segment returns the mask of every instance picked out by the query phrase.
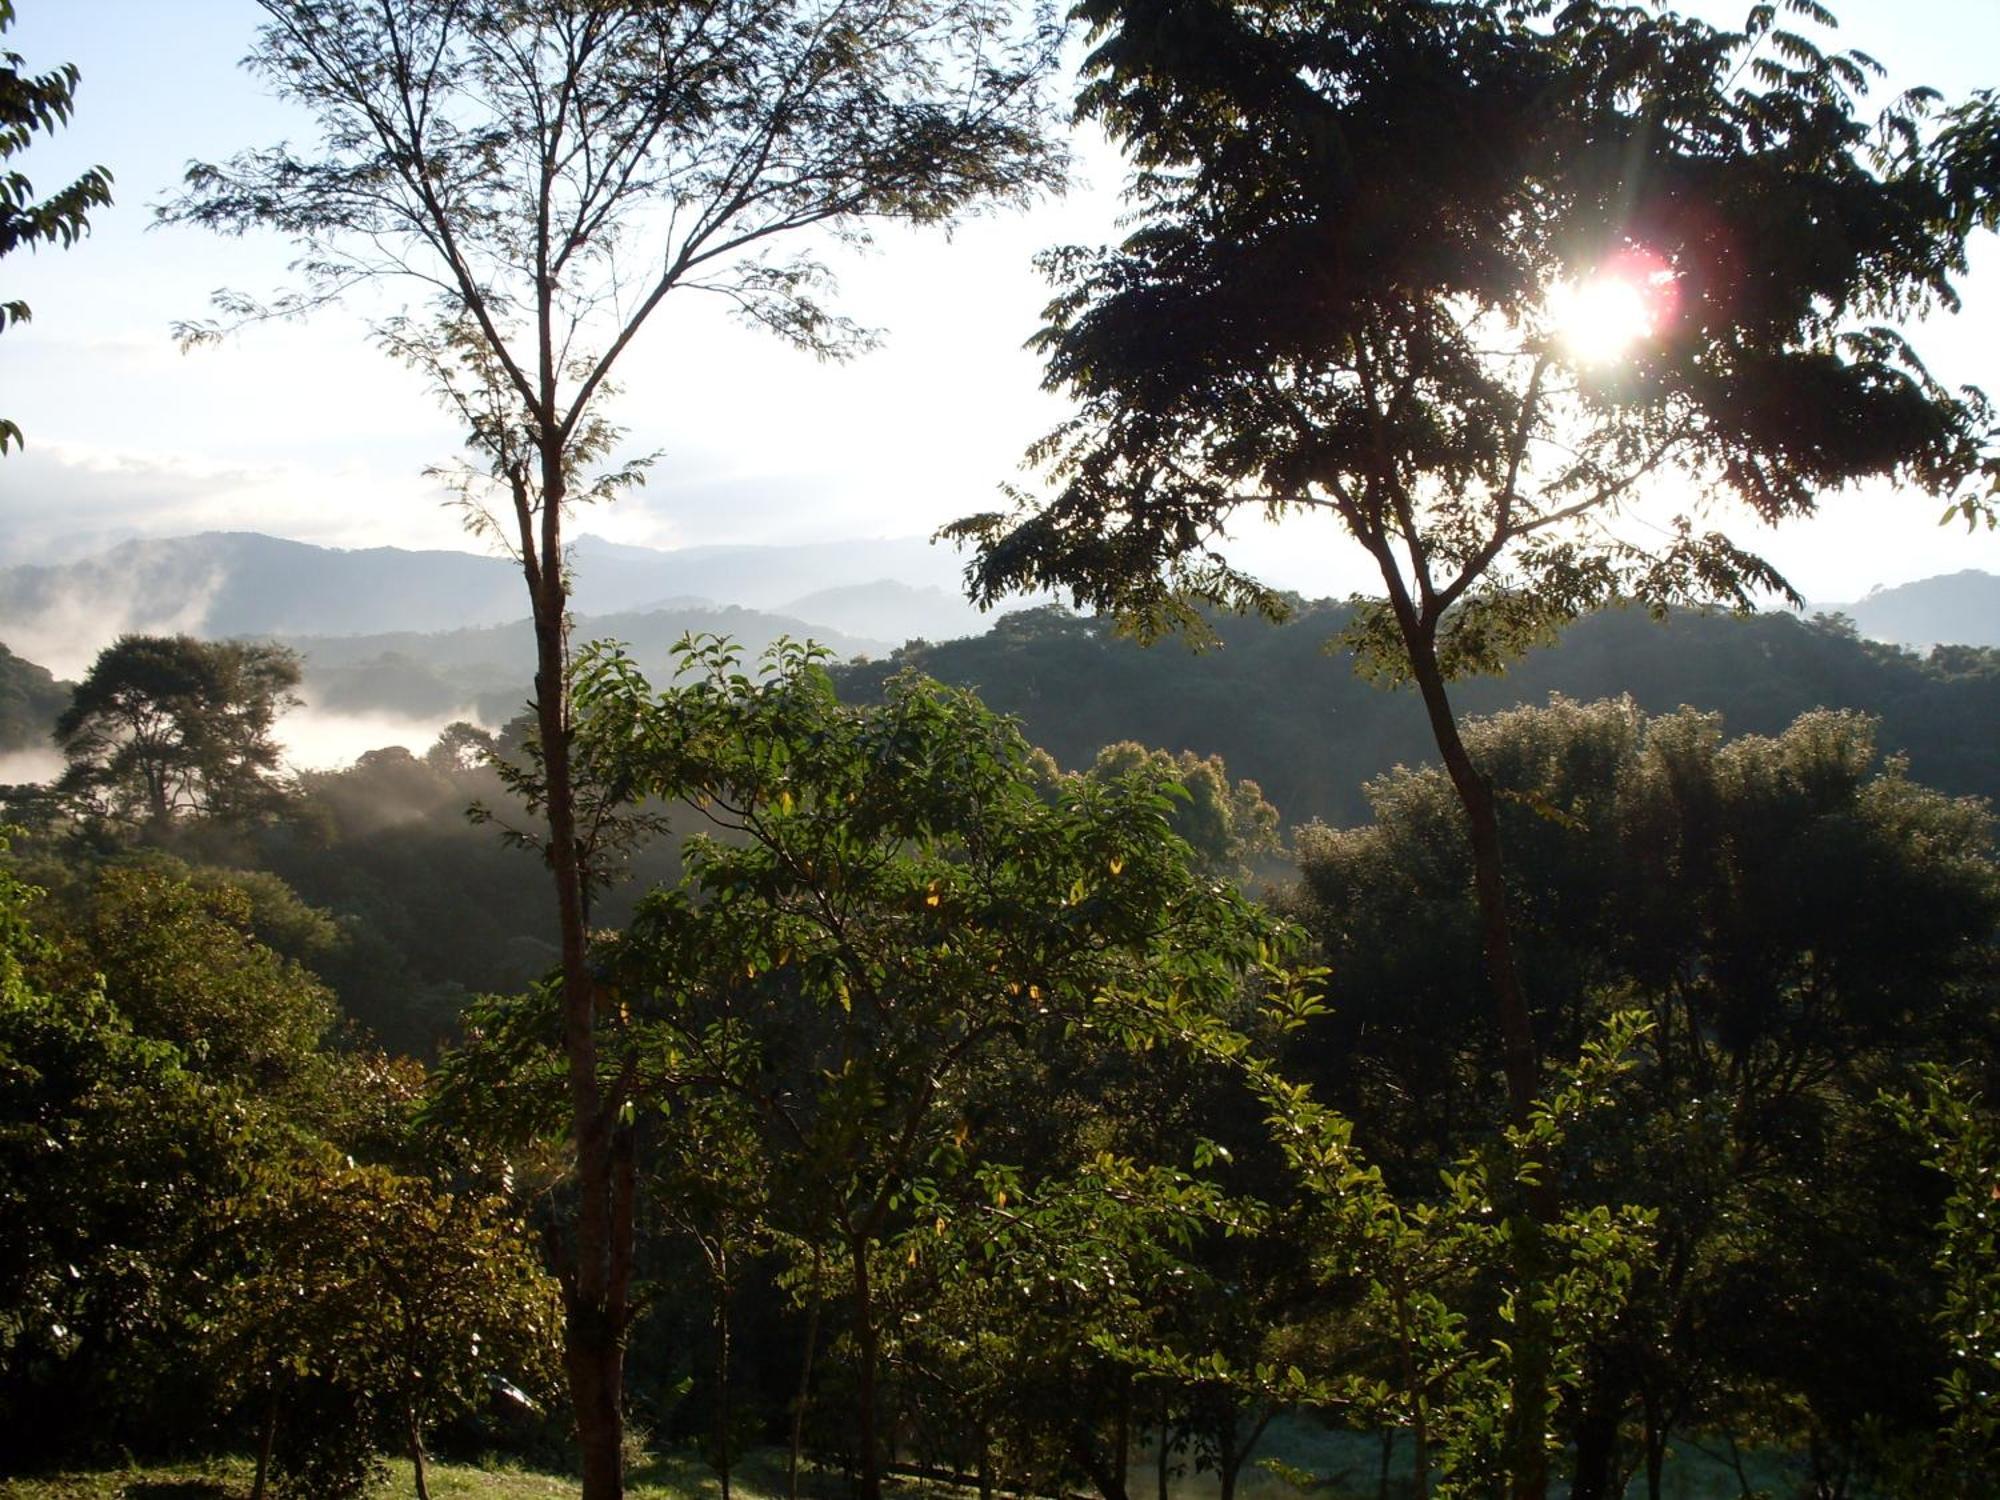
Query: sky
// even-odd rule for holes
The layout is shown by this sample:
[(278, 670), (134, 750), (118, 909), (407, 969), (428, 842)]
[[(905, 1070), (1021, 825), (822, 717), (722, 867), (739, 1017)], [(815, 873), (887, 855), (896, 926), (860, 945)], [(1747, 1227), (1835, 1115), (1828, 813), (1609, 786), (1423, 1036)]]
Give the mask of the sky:
[[(265, 326), (188, 355), (174, 347), (170, 323), (203, 315), (215, 288), (267, 291), (283, 283), (288, 249), (274, 238), (223, 239), (196, 229), (151, 227), (151, 207), (171, 193), (186, 165), (309, 131), (238, 66), (259, 17), (251, 0), (17, 0), (18, 22), (2, 41), (34, 70), (73, 61), (83, 73), (72, 125), (15, 160), (45, 193), (95, 162), (114, 172), (116, 201), (75, 249), (13, 254), (0, 267), (0, 294), (29, 301), (35, 320), (0, 337), (0, 403), (27, 435), (27, 448), (0, 461), (0, 563), (61, 560), (131, 537), (245, 528), (332, 546), (476, 547), (423, 469), (457, 456), (458, 435), (415, 378), (374, 350), (359, 314), (335, 309), (302, 326)], [(619, 418), (634, 450), (663, 452), (646, 489), (583, 518), (581, 528), (618, 541), (659, 547), (921, 535), (965, 513), (996, 507), (1026, 445), (1065, 414), (1025, 348), (1047, 294), (1029, 262), (1039, 248), (1115, 238), (1120, 163), (1101, 141), (1078, 141), (1081, 182), (1064, 198), (962, 224), (953, 234), (884, 230), (871, 253), (839, 255), (843, 311), (883, 333), (883, 347), (847, 365), (823, 365), (726, 320), (706, 298), (675, 295), (620, 366)], [(1855, 599), (1871, 588), (1973, 566), (2000, 572), (2000, 534), (1937, 527), (1937, 503), (1921, 498), (1861, 492), (1826, 498), (1820, 516), (1770, 532), (1740, 520), (1741, 532), (1816, 602)], [(1952, 96), (2000, 82), (2000, 0), (1834, 0), (1843, 41), (1890, 66), (1889, 89), (1926, 81)], [(1246, 525), (1235, 556), (1270, 582), (1316, 596), (1368, 589), (1369, 565), (1327, 525), (1288, 520), (1280, 531)], [(2000, 389), (2000, 245), (1979, 246), (1960, 315), (1915, 330), (1918, 346), (1943, 378)], [(1739, 7), (1695, 6), (1720, 21)]]

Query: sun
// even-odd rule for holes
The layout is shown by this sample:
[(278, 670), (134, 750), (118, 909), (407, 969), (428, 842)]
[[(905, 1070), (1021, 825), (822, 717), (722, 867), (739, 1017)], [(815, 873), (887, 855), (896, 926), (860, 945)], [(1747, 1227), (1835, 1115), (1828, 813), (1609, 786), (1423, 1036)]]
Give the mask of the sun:
[(1675, 272), (1664, 260), (1648, 251), (1633, 249), (1612, 257), (1581, 279), (1559, 284), (1549, 294), (1548, 307), (1555, 335), (1573, 360), (1582, 365), (1599, 366), (1615, 363), (1639, 345), (1660, 336), (1670, 320), (1677, 301)]

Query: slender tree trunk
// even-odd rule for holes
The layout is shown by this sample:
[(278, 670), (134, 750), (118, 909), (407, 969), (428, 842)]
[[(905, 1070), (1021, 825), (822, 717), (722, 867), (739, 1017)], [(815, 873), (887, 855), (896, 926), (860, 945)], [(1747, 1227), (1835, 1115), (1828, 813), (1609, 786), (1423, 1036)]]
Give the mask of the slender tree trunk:
[(857, 1235), (849, 1241), (853, 1264), (852, 1280), (858, 1349), (857, 1376), (857, 1441), (859, 1448), (858, 1500), (881, 1500), (880, 1454), (878, 1448), (877, 1380), (879, 1352), (879, 1337), (875, 1322), (868, 1257), (868, 1240)]
[(560, 451), (551, 433), (541, 456), (539, 538), (535, 533), (520, 477), (514, 479), (517, 515), (523, 535), (522, 559), (532, 601), (537, 654), (536, 713), (543, 762), (548, 861), (555, 887), (562, 980), (562, 1043), (567, 1065), (578, 1191), (571, 1272), (565, 1287), (565, 1358), (582, 1464), (583, 1500), (622, 1500), (622, 1380), (631, 1256), (629, 1172), (622, 1169), (613, 1108), (607, 1108), (600, 1076), (596, 987), (588, 967), (585, 900), (578, 848), (569, 740), (565, 585), (560, 520), (566, 489)]
[(1648, 1394), (1644, 1404), (1644, 1430), (1643, 1434), (1648, 1500), (1663, 1500), (1663, 1470), (1667, 1435), (1662, 1422), (1658, 1403)]
[(410, 1458), (412, 1463), (415, 1493), (418, 1500), (429, 1500), (426, 1472), (426, 1457), (422, 1439), (422, 1428), (417, 1404), (411, 1401), (407, 1410), (407, 1432)]
[[(1531, 1012), (1518, 971), (1506, 899), (1503, 858), (1496, 803), (1489, 780), (1475, 767), (1461, 737), (1436, 650), (1436, 621), (1421, 618), (1385, 541), (1376, 553), (1436, 745), (1466, 817), (1485, 968), (1495, 1003), (1511, 1117), (1518, 1126), (1527, 1122), (1539, 1088), (1540, 1057)], [(1537, 1308), (1536, 1290), (1548, 1272), (1545, 1228), (1557, 1215), (1552, 1178), (1547, 1173), (1528, 1193), (1527, 1211), (1513, 1226), (1514, 1275), (1524, 1295), (1518, 1300), (1507, 1439), (1511, 1500), (1545, 1500), (1550, 1480), (1550, 1464), (1544, 1436), (1551, 1418), (1548, 1320)]]
[(1539, 1056), (1530, 1009), (1519, 977), (1505, 893), (1504, 865), (1495, 797), (1488, 779), (1475, 767), (1460, 735), (1441, 670), (1427, 640), (1409, 648), (1412, 668), (1437, 747), (1466, 817), (1485, 966), (1494, 997), (1502, 1042), (1502, 1065), (1515, 1124), (1525, 1123), (1539, 1088)]
[(1389, 1500), (1389, 1491), (1395, 1436), (1394, 1428), (1385, 1428), (1381, 1435), (1381, 1449), (1378, 1478), (1378, 1500)]
[(1131, 1453), (1132, 1401), (1132, 1377), (1129, 1369), (1122, 1375), (1115, 1421), (1113, 1462), (1121, 1482), (1121, 1487), (1129, 1486)]
[(730, 1374), (732, 1290), (730, 1282), (726, 1220), (725, 1216), (718, 1240), (717, 1257), (718, 1279), (718, 1322), (717, 1377), (718, 1381), (717, 1450), (721, 1500), (731, 1500), (733, 1421)]
[(1125, 1474), (1114, 1469), (1113, 1456), (1105, 1454), (1098, 1446), (1095, 1432), (1088, 1422), (1080, 1419), (1072, 1426), (1070, 1438), (1071, 1454), (1079, 1469), (1091, 1479), (1103, 1500), (1128, 1500)]
[(1157, 1500), (1169, 1500), (1170, 1458), (1172, 1447), (1171, 1414), (1171, 1387), (1163, 1386), (1160, 1401), (1158, 1432), (1158, 1449), (1156, 1457), (1156, 1482)]
[(787, 1477), (787, 1500), (797, 1500), (805, 1416), (809, 1400), (821, 1305), (818, 1289), (822, 1257), (821, 1245), (814, 1241), (807, 1324), (800, 1370), (800, 1382), (793, 1410)]
[(279, 1401), (275, 1381), (267, 1376), (265, 1409), (259, 1435), (255, 1472), (250, 1500), (265, 1500), (265, 1496), (279, 1419)]
[(1227, 1464), (1227, 1472), (1222, 1484), (1223, 1500), (1232, 1500), (1242, 1471), (1278, 1410), (1275, 1406), (1267, 1406), (1262, 1414), (1252, 1426), (1239, 1444), (1234, 1441), (1240, 1427), (1239, 1420), (1232, 1416), (1230, 1427), (1232, 1447)]
[(1622, 1402), (1604, 1390), (1600, 1384), (1590, 1391), (1577, 1423), (1570, 1493), (1571, 1500), (1619, 1500), (1623, 1487), (1618, 1485), (1616, 1459)]

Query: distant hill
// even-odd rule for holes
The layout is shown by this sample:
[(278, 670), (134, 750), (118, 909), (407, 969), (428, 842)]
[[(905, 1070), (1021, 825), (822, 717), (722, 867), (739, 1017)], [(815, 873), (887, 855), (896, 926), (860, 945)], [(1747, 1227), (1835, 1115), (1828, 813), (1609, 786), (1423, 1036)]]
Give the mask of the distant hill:
[(24, 750), (48, 750), (53, 724), (69, 703), (74, 684), (57, 680), (47, 669), (14, 654), (4, 645), (0, 645), (0, 753)]
[(1875, 589), (1859, 601), (1822, 607), (1851, 618), (1860, 634), (1872, 639), (1923, 649), (1939, 643), (2000, 648), (2000, 577), (1978, 570), (1970, 569), (1892, 587)]
[[(962, 563), (952, 552), (918, 537), (772, 546), (703, 546), (669, 551), (627, 546), (584, 535), (572, 547), (581, 607), (596, 613), (649, 607), (676, 597), (693, 597), (756, 609), (795, 613), (794, 602), (819, 591), (901, 586), (915, 596), (929, 590), (957, 594)], [(882, 631), (883, 636), (899, 640), (917, 632)]]
[(98, 556), (55, 567), (21, 566), (0, 571), (0, 635), (37, 654), (31, 643), (129, 631), (156, 633), (183, 631), (209, 636), (338, 633), (387, 628), (438, 630), (468, 623), (489, 623), (524, 613), (522, 586), (506, 560), (453, 551), (415, 552), (391, 548), (340, 551), (251, 533), (209, 533), (182, 538), (128, 542)]
[[(752, 657), (779, 634), (819, 636), (841, 657), (865, 653), (876, 660), (836, 668), (845, 696), (867, 699), (905, 665), (978, 690), (994, 708), (1019, 716), (1029, 737), (1070, 767), (1088, 764), (1101, 746), (1119, 739), (1225, 757), (1233, 775), (1255, 778), (1288, 821), (1358, 822), (1367, 815), (1362, 783), (1392, 766), (1436, 758), (1416, 695), (1379, 689), (1353, 676), (1348, 660), (1323, 649), (1351, 613), (1346, 603), (1309, 603), (1285, 626), (1235, 618), (1218, 621), (1221, 649), (1196, 655), (1171, 642), (1145, 649), (1097, 624), (1050, 607), (1003, 616), (986, 635), (901, 648), (762, 611), (700, 606), (584, 617), (577, 636), (626, 640), (649, 675), (663, 679), (669, 648), (689, 631), (731, 634)], [(1689, 705), (1722, 713), (1727, 733), (1776, 733), (1814, 707), (1855, 708), (1880, 718), (1880, 748), (1907, 755), (1913, 777), (1948, 792), (2000, 798), (2000, 650), (1948, 645), (1923, 656), (1862, 638), (1836, 621), (1807, 622), (1783, 613), (1744, 618), (1683, 612), (1657, 623), (1640, 610), (1612, 610), (1585, 619), (1501, 677), (1466, 679), (1451, 690), (1461, 713), (1487, 713), (1561, 694), (1587, 700), (1629, 692), (1649, 712)], [(513, 717), (526, 697), (531, 651), (525, 622), (448, 631), (283, 637), (307, 656), (306, 697), (325, 713), (431, 719), (468, 714), (494, 725)], [(0, 653), (0, 703), (18, 704), (29, 743), (41, 744), (68, 691), (31, 663)]]
[[(79, 674), (100, 647), (121, 631), (188, 632), (204, 636), (321, 637), (439, 631), (502, 624), (526, 616), (525, 590), (513, 564), (505, 558), (448, 550), (332, 549), (250, 533), (208, 533), (182, 538), (130, 542), (68, 565), (0, 568), (0, 636), (31, 658)], [(842, 620), (802, 617), (816, 636), (866, 637), (895, 643), (941, 632), (946, 589), (956, 587), (959, 564), (952, 555), (918, 538), (770, 547), (708, 547), (666, 551), (624, 546), (584, 536), (571, 549), (579, 609), (595, 616), (701, 603), (792, 613), (789, 603), (831, 589)], [(959, 607), (967, 630), (982, 628), (970, 607)]]
[[(1232, 775), (1255, 779), (1288, 822), (1358, 823), (1368, 816), (1362, 783), (1398, 763), (1435, 762), (1436, 755), (1417, 695), (1375, 687), (1353, 675), (1348, 657), (1323, 650), (1351, 615), (1348, 604), (1306, 604), (1287, 625), (1233, 618), (1217, 621), (1222, 647), (1197, 655), (1171, 641), (1147, 648), (1061, 610), (1045, 609), (1003, 618), (986, 636), (898, 652), (892, 660), (838, 669), (845, 695), (878, 695), (887, 676), (905, 665), (978, 691), (990, 706), (1019, 717), (1029, 738), (1069, 768), (1088, 764), (1103, 744), (1127, 738), (1169, 750), (1223, 755)], [(1666, 712), (1685, 704), (1722, 713), (1728, 733), (1776, 733), (1815, 707), (1853, 708), (1880, 716), (1879, 747), (1909, 755), (1911, 776), (1948, 792), (2000, 797), (2000, 651), (1948, 646), (1925, 658), (1866, 640), (1833, 624), (1809, 624), (1785, 613), (1738, 617), (1687, 612), (1656, 623), (1644, 611), (1613, 609), (1577, 621), (1555, 645), (1531, 653), (1504, 676), (1472, 678), (1452, 685), (1453, 702), (1463, 714), (1490, 713), (1560, 693), (1585, 701), (1629, 692), (1648, 711)]]
[[(336, 713), (405, 715), (419, 718), (469, 712), (485, 723), (499, 725), (517, 714), (528, 695), (534, 651), (531, 625), (522, 619), (505, 624), (437, 633), (401, 632), (336, 637), (274, 636), (306, 658), (302, 694), (317, 708)], [(673, 646), (686, 634), (729, 635), (750, 662), (780, 636), (815, 639), (838, 657), (889, 654), (886, 642), (847, 635), (783, 615), (739, 608), (684, 604), (670, 609), (578, 617), (572, 639), (623, 641), (644, 670), (664, 683)]]
[(887, 578), (868, 583), (825, 589), (797, 598), (783, 606), (782, 613), (861, 636), (890, 639), (899, 643), (915, 639), (938, 641), (984, 634), (996, 617), (980, 612), (959, 593), (935, 587), (919, 588)]

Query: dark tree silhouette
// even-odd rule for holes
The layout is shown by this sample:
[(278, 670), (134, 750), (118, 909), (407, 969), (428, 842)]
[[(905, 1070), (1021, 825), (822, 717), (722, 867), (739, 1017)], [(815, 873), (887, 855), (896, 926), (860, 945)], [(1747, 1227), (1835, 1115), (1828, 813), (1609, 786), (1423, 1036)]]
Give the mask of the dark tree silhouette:
[[(0, 221), (0, 258), (23, 246), (31, 249), (43, 244), (71, 245), (88, 231), (88, 211), (111, 202), (111, 174), (101, 166), (93, 167), (50, 196), (38, 201), (30, 178), (10, 165), (13, 157), (27, 148), (36, 132), (49, 133), (68, 122), (80, 74), (72, 63), (39, 75), (23, 73), (25, 58), (10, 50), (0, 49), (0, 165)], [(0, 301), (0, 329), (30, 319), (30, 307), (22, 300)], [(24, 441), (18, 425), (0, 416), (0, 455)], [(13, 0), (0, 0), (0, 34), (15, 22)]]
[[(1733, 32), (1646, 5), (1371, 0), (1275, 7), (1199, 0), (1083, 0), (1095, 40), (1079, 109), (1106, 126), (1134, 161), (1134, 233), (1115, 249), (1057, 251), (1046, 262), (1058, 290), (1040, 339), (1050, 386), (1076, 397), (1078, 413), (1036, 448), (1056, 493), (951, 529), (982, 544), (972, 584), (987, 601), (1012, 587), (1062, 587), (1147, 629), (1199, 623), (1191, 599), (1283, 608), (1216, 550), (1223, 523), (1238, 510), (1330, 513), (1376, 562), (1388, 597), (1350, 633), (1382, 673), (1415, 682), (1464, 816), (1511, 1110), (1523, 1122), (1537, 1092), (1540, 1054), (1513, 948), (1494, 795), (1462, 743), (1447, 685), (1454, 673), (1492, 666), (1607, 598), (1746, 604), (1757, 589), (1789, 590), (1769, 565), (1696, 517), (1710, 500), (1739, 500), (1767, 522), (1811, 513), (1821, 493), (1869, 477), (1906, 484), (1977, 513), (1996, 464), (1986, 397), (1941, 387), (1891, 322), (1953, 305), (1969, 237), (2000, 205), (1993, 97), (1944, 110), (1933, 94), (1904, 95), (1871, 123), (1861, 101), (1876, 65), (1858, 54), (1827, 53), (1762, 4)], [(1547, 1485), (1540, 1409), (1516, 1406), (1516, 1496), (1540, 1496)], [(1648, 489), (1691, 497), (1682, 518), (1661, 532), (1616, 521)], [(1833, 19), (1811, 0), (1783, 7), (1823, 26)]]
[(101, 653), (56, 724), (56, 738), (69, 763), (57, 790), (95, 815), (158, 829), (183, 815), (245, 820), (269, 809), (278, 794), (276, 778), (281, 751), (270, 735), (277, 714), (297, 700), (290, 695), (300, 678), (299, 658), (286, 648), (237, 642), (205, 643), (185, 635), (170, 637), (125, 635)]

